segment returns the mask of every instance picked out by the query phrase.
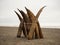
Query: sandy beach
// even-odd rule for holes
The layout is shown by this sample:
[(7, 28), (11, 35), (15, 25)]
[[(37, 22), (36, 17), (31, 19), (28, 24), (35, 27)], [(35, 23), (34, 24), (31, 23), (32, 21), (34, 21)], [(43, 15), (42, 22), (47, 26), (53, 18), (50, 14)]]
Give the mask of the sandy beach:
[(1, 27), (0, 25), (0, 45), (60, 45), (60, 29), (54, 28), (42, 28), (42, 32), (43, 32), (44, 39), (37, 39), (29, 40), (24, 37), (18, 38), (16, 37), (18, 29), (18, 27)]

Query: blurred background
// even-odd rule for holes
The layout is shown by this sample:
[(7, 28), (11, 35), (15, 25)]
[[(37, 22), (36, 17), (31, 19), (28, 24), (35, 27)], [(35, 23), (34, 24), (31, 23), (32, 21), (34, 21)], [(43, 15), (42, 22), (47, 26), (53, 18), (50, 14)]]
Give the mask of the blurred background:
[(56, 28), (60, 28), (60, 0), (0, 0), (0, 26), (14, 26), (18, 27), (20, 22), (17, 16), (14, 12), (15, 9), (20, 15), (22, 15), (18, 12), (17, 8), (19, 8), (19, 9), (24, 11), (25, 12), (26, 12), (25, 7), (25, 6), (29, 9), (36, 15), (40, 8), (44, 6), (46, 6), (46, 8), (44, 8), (40, 16), (39, 15), (39, 19), (38, 19), (40, 23), (41, 27), (45, 27), (54, 28), (52, 27)]

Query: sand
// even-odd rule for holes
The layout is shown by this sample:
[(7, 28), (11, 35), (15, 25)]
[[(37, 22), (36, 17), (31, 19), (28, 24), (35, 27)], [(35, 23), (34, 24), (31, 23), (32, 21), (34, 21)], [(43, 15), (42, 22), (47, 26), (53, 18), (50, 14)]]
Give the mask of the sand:
[(28, 39), (24, 37), (18, 38), (16, 37), (18, 29), (18, 27), (0, 27), (0, 45), (60, 45), (60, 29), (50, 28), (42, 28), (42, 32), (43, 32), (44, 39), (38, 39), (28, 40)]

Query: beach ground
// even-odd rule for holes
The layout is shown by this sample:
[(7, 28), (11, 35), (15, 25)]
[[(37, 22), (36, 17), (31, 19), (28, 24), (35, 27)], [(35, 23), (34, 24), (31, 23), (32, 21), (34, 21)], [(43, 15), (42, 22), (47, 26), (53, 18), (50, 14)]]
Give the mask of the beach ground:
[(44, 39), (38, 39), (28, 40), (28, 39), (24, 37), (18, 38), (16, 37), (18, 29), (18, 27), (0, 27), (0, 45), (60, 45), (60, 29), (52, 28), (42, 28), (42, 32), (44, 37)]

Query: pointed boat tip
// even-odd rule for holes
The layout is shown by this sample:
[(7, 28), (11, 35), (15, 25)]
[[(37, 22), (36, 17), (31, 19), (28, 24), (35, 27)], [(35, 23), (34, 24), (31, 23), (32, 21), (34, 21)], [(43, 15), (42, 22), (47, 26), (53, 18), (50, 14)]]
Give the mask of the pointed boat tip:
[(23, 12), (21, 9), (20, 12)]
[(46, 6), (43, 6), (44, 9)]
[(17, 9), (19, 12), (23, 12), (23, 11), (17, 8)]
[(19, 10), (18, 7), (17, 10)]
[(17, 13), (15, 10), (13, 11), (16, 13)]
[(17, 8), (18, 11), (22, 11), (21, 10)]
[(29, 8), (25, 7), (26, 11), (28, 11), (28, 9)]
[(25, 9), (28, 9), (26, 7), (25, 5)]
[(25, 12), (21, 10), (20, 9), (20, 13), (23, 14)]

